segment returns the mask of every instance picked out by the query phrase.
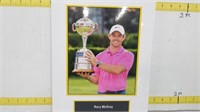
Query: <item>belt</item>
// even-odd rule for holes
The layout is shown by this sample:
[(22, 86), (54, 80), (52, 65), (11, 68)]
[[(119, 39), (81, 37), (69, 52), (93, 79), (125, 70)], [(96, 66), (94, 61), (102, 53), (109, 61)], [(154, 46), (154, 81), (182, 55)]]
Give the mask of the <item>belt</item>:
[(110, 91), (102, 92), (98, 92), (101, 94), (121, 94), (125, 92), (125, 90), (121, 90), (117, 91)]

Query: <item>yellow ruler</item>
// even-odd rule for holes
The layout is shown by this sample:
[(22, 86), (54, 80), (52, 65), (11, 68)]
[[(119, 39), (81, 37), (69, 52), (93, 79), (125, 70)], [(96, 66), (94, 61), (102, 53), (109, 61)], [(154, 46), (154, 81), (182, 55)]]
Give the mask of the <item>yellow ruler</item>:
[(200, 12), (200, 4), (190, 3), (183, 3), (169, 2), (157, 2), (156, 5), (156, 10), (159, 11), (175, 11), (190, 12)]
[(149, 104), (199, 104), (200, 102), (200, 96), (175, 96), (169, 97), (171, 96), (154, 96), (156, 97), (151, 96), (150, 98), (149, 96)]
[(23, 105), (52, 105), (52, 98), (50, 97), (39, 97), (35, 98), (31, 97), (19, 98), (12, 98), (2, 97), (4, 98), (0, 98), (0, 105), (20, 105), (18, 106)]
[(21, 6), (36, 7), (50, 7), (51, 1), (49, 0), (0, 0), (0, 6)]
[[(149, 99), (149, 104), (200, 104), (200, 96), (150, 96)], [(50, 97), (32, 97), (16, 98), (12, 98), (2, 97), (4, 98), (0, 98), (0, 105), (12, 105), (16, 106), (25, 105), (52, 105), (52, 98)]]

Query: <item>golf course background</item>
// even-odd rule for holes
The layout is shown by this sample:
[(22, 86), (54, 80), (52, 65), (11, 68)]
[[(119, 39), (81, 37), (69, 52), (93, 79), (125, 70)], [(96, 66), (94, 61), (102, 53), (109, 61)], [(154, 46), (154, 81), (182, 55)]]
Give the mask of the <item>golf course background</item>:
[[(79, 77), (73, 76), (75, 77), (70, 77), (69, 82), (69, 87), (68, 91), (69, 90), (68, 94), (71, 95), (97, 95), (97, 85), (91, 83), (87, 80), (83, 79)], [(127, 81), (127, 87), (126, 91), (127, 95), (134, 95), (135, 91), (135, 77), (129, 77)]]

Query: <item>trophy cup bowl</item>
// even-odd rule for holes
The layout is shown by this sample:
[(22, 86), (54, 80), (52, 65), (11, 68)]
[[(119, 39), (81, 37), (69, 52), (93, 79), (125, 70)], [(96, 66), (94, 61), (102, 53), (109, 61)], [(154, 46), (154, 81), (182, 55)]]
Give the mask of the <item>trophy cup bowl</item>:
[(95, 71), (92, 70), (92, 64), (90, 62), (89, 63), (85, 57), (85, 53), (90, 50), (86, 48), (87, 39), (89, 35), (90, 35), (96, 30), (98, 25), (94, 22), (88, 18), (86, 17), (82, 17), (84, 18), (79, 19), (77, 22), (72, 24), (72, 29), (75, 33), (76, 30), (78, 34), (82, 36), (83, 46), (83, 48), (79, 49), (76, 53), (75, 61), (74, 66), (74, 70), (72, 72), (76, 73), (79, 72), (87, 72), (91, 73)]

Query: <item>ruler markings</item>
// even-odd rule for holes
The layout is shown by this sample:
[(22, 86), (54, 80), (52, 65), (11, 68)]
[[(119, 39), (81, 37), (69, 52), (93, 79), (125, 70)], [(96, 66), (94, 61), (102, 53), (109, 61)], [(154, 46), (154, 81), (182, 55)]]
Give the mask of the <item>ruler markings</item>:
[(200, 102), (200, 96), (171, 96), (173, 97), (168, 96), (164, 97), (166, 96), (154, 96), (156, 97), (151, 96), (150, 98), (149, 96), (149, 104), (199, 104)]
[(50, 7), (51, 5), (51, 1), (49, 0), (0, 0), (0, 6), (13, 6), (28, 7)]
[[(200, 96), (150, 96), (149, 99), (149, 104), (199, 104), (200, 102)], [(21, 98), (13, 98), (4, 97), (0, 98), (0, 105), (16, 105), (14, 106), (20, 105), (18, 106), (23, 105), (52, 105), (52, 98), (50, 97), (31, 97), (25, 98), (27, 97)]]
[(192, 12), (200, 12), (200, 4), (190, 3), (184, 3), (170, 2), (157, 2), (156, 5), (156, 10), (159, 11), (177, 11)]
[(37, 97), (22, 98), (12, 98), (2, 97), (4, 98), (0, 98), (0, 105), (52, 105), (52, 98), (50, 97), (39, 97), (35, 98)]

